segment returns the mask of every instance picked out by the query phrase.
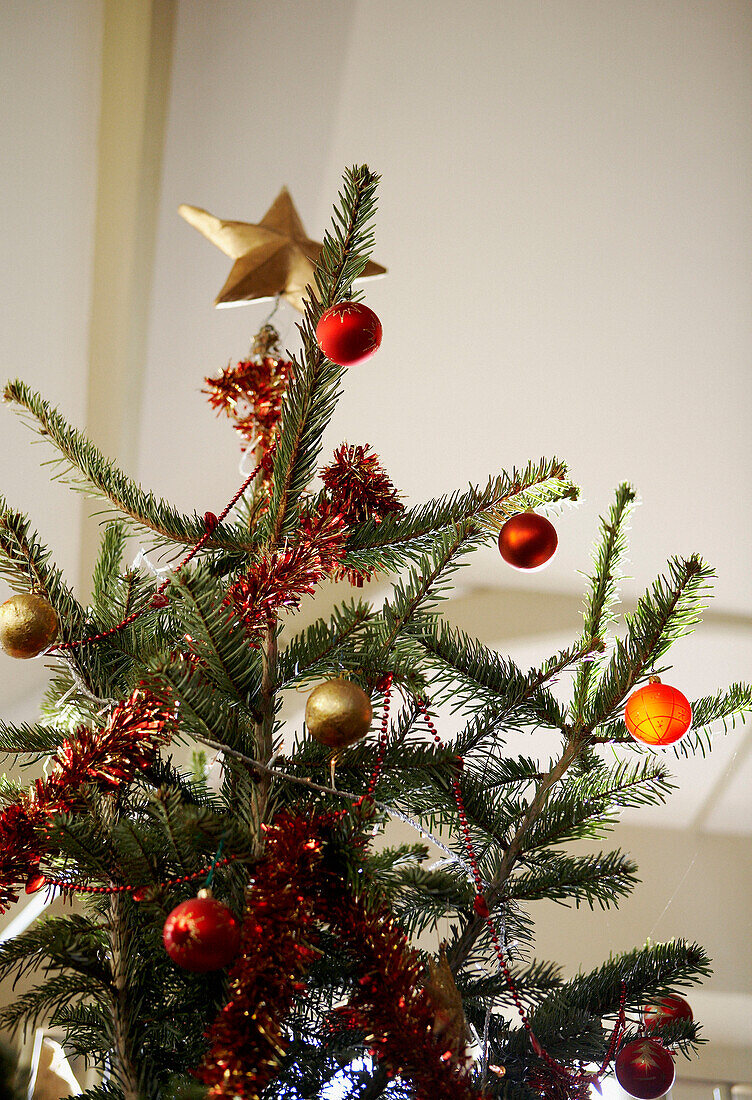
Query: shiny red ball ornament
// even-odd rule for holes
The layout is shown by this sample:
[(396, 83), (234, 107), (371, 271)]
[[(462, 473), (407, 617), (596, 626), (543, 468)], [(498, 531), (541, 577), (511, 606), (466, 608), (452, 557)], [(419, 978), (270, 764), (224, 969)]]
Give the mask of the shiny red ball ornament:
[(649, 1039), (638, 1039), (623, 1046), (615, 1059), (615, 1071), (618, 1082), (624, 1090), (637, 1100), (656, 1100), (667, 1092), (673, 1086), (675, 1075), (675, 1066), (671, 1055), (668, 1050), (655, 1040)]
[(370, 308), (360, 303), (349, 301), (344, 301), (334, 305), (324, 312), (317, 325), (316, 332), (317, 343), (328, 359), (341, 366), (350, 366), (364, 361), (378, 350), (382, 337), (382, 328), (379, 318)]
[(679, 740), (689, 730), (692, 719), (691, 705), (685, 696), (677, 689), (661, 683), (657, 677), (651, 677), (650, 682), (633, 693), (627, 701), (624, 718), (628, 729), (633, 738), (646, 744), (659, 747), (669, 745)]
[(660, 1026), (679, 1020), (693, 1021), (693, 1015), (691, 1007), (685, 999), (674, 994), (656, 998), (653, 1002), (646, 1004), (643, 1010), (643, 1020), (646, 1030), (651, 1031)]
[(163, 931), (163, 942), (169, 956), (176, 964), (189, 971), (206, 972), (224, 968), (233, 960), (239, 950), (241, 933), (240, 925), (227, 906), (215, 899), (208, 890), (200, 890), (198, 896), (178, 905), (167, 917)]
[(500, 532), (498, 542), (499, 550), (503, 559), (514, 568), (529, 571), (541, 569), (553, 558), (558, 546), (558, 538), (556, 530), (550, 521), (537, 513), (529, 512), (519, 514), (506, 521)]

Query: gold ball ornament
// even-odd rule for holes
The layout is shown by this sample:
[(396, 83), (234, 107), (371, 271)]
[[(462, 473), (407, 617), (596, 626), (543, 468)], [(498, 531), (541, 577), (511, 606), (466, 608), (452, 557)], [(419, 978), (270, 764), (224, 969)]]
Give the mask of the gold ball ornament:
[(352, 744), (364, 737), (370, 728), (373, 714), (369, 697), (356, 683), (342, 679), (334, 679), (317, 686), (307, 700), (305, 715), (306, 725), (313, 738), (323, 745), (335, 749), (340, 749)]
[(31, 593), (21, 593), (11, 597), (0, 606), (0, 646), (11, 658), (28, 659), (37, 656), (51, 645), (58, 633), (58, 619), (55, 610), (45, 598)]

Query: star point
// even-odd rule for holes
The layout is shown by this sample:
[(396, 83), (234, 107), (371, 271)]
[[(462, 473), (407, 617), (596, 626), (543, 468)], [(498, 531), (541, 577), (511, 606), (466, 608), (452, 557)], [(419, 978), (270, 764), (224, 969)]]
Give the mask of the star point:
[[(258, 224), (220, 219), (201, 208), (182, 203), (178, 212), (191, 225), (234, 261), (226, 282), (215, 299), (215, 307), (226, 307), (282, 296), (295, 308), (303, 312), (305, 287), (314, 284), (314, 272), (322, 247), (321, 243), (308, 238), (289, 191), (284, 187)], [(382, 275), (387, 269), (369, 260), (360, 278)]]

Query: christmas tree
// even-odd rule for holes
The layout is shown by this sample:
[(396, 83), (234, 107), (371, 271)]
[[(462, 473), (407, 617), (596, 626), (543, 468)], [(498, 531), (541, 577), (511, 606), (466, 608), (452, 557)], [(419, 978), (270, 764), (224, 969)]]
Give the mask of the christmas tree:
[[(4, 911), (26, 890), (55, 889), (77, 899), (71, 915), (43, 920), (0, 947), (0, 976), (37, 971), (37, 985), (0, 1011), (0, 1027), (22, 1027), (44, 1018), (67, 1033), (67, 1048), (101, 1068), (102, 1083), (84, 1095), (132, 1099), (177, 1096), (299, 1098), (332, 1095), (370, 1098), (579, 1097), (612, 1068), (635, 1097), (661, 1096), (674, 1078), (673, 1053), (690, 1053), (700, 1036), (681, 991), (710, 972), (702, 946), (679, 941), (642, 946), (573, 977), (532, 954), (536, 899), (612, 907), (636, 886), (637, 868), (626, 853), (571, 854), (568, 841), (605, 835), (623, 807), (661, 802), (672, 790), (667, 758), (644, 748), (681, 742), (681, 752), (706, 748), (710, 724), (750, 710), (752, 690), (741, 684), (693, 702), (659, 679), (669, 647), (698, 621), (713, 572), (698, 556), (672, 559), (621, 625), (613, 612), (635, 490), (623, 484), (602, 520), (585, 597), (582, 634), (536, 669), (526, 670), (445, 623), (439, 611), (453, 574), (473, 550), (497, 539), (502, 557), (522, 570), (541, 566), (556, 551), (556, 531), (540, 510), (578, 495), (561, 460), (547, 458), (420, 506), (406, 507), (370, 445), (342, 444), (327, 461), (320, 444), (343, 385), (346, 365), (365, 360), (379, 344), (380, 323), (352, 292), (372, 250), (377, 176), (362, 166), (348, 172), (304, 302), (300, 354), (286, 358), (268, 326), (260, 332), (251, 357), (206, 381), (210, 403), (232, 420), (255, 467), (219, 515), (187, 516), (137, 486), (23, 382), (8, 383), (4, 394), (56, 450), (61, 475), (105, 502), (108, 512), (88, 607), (79, 602), (23, 513), (0, 501), (0, 567), (16, 594), (0, 608), (0, 641), (12, 657), (48, 654), (53, 675), (40, 722), (0, 729), (0, 751), (47, 759), (50, 767), (31, 789), (5, 781), (0, 819), (0, 905)], [(378, 575), (393, 582), (382, 603), (355, 597), (297, 633), (294, 610), (332, 577), (360, 586)], [(507, 735), (536, 728), (550, 731), (550, 759), (505, 754)], [(161, 580), (141, 565), (123, 565), (132, 533), (172, 565)], [(282, 715), (283, 701), (302, 689), (308, 695), (305, 726), (290, 730)], [(394, 819), (416, 831), (416, 842), (388, 847), (378, 837)], [(219, 786), (207, 782), (206, 753), (222, 761)], [(553, 689), (565, 671), (572, 674), (569, 700)], [(446, 732), (436, 713), (451, 706), (454, 717)]]

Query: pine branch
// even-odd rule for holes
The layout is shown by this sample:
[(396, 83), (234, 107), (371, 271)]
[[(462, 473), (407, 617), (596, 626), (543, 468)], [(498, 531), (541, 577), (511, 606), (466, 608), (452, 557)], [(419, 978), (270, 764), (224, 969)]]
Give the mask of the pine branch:
[(106, 943), (105, 931), (102, 925), (88, 917), (78, 914), (62, 918), (49, 918), (38, 921), (24, 932), (0, 944), (0, 975), (4, 978), (14, 974), (16, 981), (22, 976), (43, 966), (53, 966), (60, 969), (68, 969), (96, 978), (105, 986), (110, 979), (102, 957), (102, 950)]
[(64, 973), (46, 977), (44, 984), (26, 992), (9, 1005), (0, 1009), (0, 1029), (14, 1031), (21, 1025), (28, 1027), (36, 1024), (40, 1018), (47, 1018), (63, 1006), (78, 998), (94, 998), (100, 1001), (107, 993), (107, 987), (99, 980), (89, 975), (73, 974)]
[[(60, 641), (71, 641), (100, 629), (75, 598), (71, 589), (65, 582), (62, 572), (50, 564), (51, 554), (23, 514), (10, 508), (4, 498), (0, 496), (0, 575), (17, 591), (33, 590), (46, 598), (58, 615)], [(84, 647), (79, 650), (66, 652), (65, 659), (80, 689), (101, 706), (110, 693), (109, 684), (117, 674), (110, 649), (98, 647)]]
[(373, 619), (374, 613), (370, 605), (362, 601), (353, 601), (337, 607), (332, 611), (330, 620), (319, 619), (304, 631), (294, 637), (286, 648), (279, 655), (277, 673), (278, 677), (277, 688), (284, 689), (301, 683), (310, 678), (334, 673), (353, 665), (353, 651), (351, 647), (356, 636)]
[(713, 570), (695, 555), (687, 559), (673, 558), (668, 562), (668, 577), (659, 577), (640, 600), (634, 613), (625, 617), (628, 629), (627, 638), (617, 640), (611, 659), (584, 713), (585, 725), (591, 729), (613, 719), (614, 713), (635, 685), (656, 663), (676, 640), (691, 629), (699, 620)]
[(111, 895), (109, 916), (110, 962), (112, 973), (111, 989), (114, 1050), (116, 1058), (115, 1075), (123, 1092), (124, 1100), (139, 1100), (139, 1083), (133, 1048), (133, 1027), (132, 1014), (133, 1010), (128, 983), (128, 955), (131, 948), (131, 936), (128, 907), (134, 903), (122, 894), (116, 893)]
[[(514, 979), (518, 994), (525, 1005), (529, 1006), (540, 1000), (541, 993), (548, 994), (561, 987), (563, 979), (562, 967), (547, 961), (532, 960), (530, 963), (515, 970)], [(457, 986), (462, 992), (465, 1005), (483, 1011), (487, 1003), (498, 999), (511, 1002), (511, 996), (505, 976), (500, 972), (486, 973), (479, 977), (471, 970), (457, 978)]]
[(624, 808), (658, 804), (666, 801), (675, 786), (665, 765), (658, 757), (641, 757), (636, 764), (629, 761), (619, 761), (610, 768), (603, 761), (574, 777), (570, 776), (569, 789), (574, 798), (579, 798), (591, 803), (601, 801), (606, 812), (616, 807)]
[(469, 523), (464, 523), (446, 531), (435, 538), (432, 552), (421, 556), (415, 568), (410, 569), (406, 577), (394, 587), (392, 597), (384, 603), (382, 612), (385, 628), (385, 638), (379, 640), (379, 648), (385, 653), (389, 652), (397, 638), (415, 619), (419, 610), (427, 610), (440, 599), (447, 586), (447, 574), (459, 567), (459, 559), (470, 550), (477, 537), (477, 530)]
[(528, 901), (547, 899), (567, 904), (572, 900), (578, 908), (584, 900), (592, 909), (596, 903), (603, 909), (617, 904), (619, 898), (628, 896), (638, 881), (636, 864), (618, 851), (574, 857), (559, 853), (551, 853), (542, 864), (510, 877), (505, 898)]
[[(607, 518), (601, 517), (601, 537), (593, 552), (594, 570), (590, 577), (590, 587), (585, 599), (583, 640), (595, 637), (604, 638), (608, 624), (616, 621), (612, 609), (618, 598), (618, 582), (620, 566), (627, 551), (627, 532), (629, 520), (636, 502), (636, 493), (630, 485), (624, 483), (617, 489), (616, 498)], [(582, 724), (586, 706), (597, 678), (599, 662), (593, 661), (579, 666), (575, 680), (570, 714), (572, 723), (576, 727)]]
[(560, 673), (602, 649), (600, 638), (584, 639), (581, 643), (546, 660), (539, 668), (524, 674), (511, 659), (502, 656), (471, 637), (440, 620), (428, 620), (415, 632), (422, 645), (438, 667), (437, 683), (445, 685), (444, 689), (434, 693), (435, 701), (451, 696), (458, 707), (469, 704), (488, 708), (498, 721), (511, 722), (521, 714), (528, 720), (541, 722), (554, 728), (564, 729), (565, 715), (560, 705), (544, 685), (555, 682)]
[(53, 1027), (62, 1027), (66, 1033), (64, 1045), (69, 1053), (86, 1059), (88, 1063), (104, 1064), (112, 1046), (111, 1018), (99, 1006), (84, 1003), (76, 1005), (64, 1005), (59, 1008), (50, 1022)]
[(296, 509), (301, 496), (314, 476), (323, 433), (330, 420), (338, 398), (344, 369), (325, 358), (316, 341), (316, 326), (323, 312), (342, 298), (349, 296), (352, 282), (365, 267), (373, 244), (372, 222), (375, 212), (378, 177), (364, 165), (347, 170), (331, 228), (325, 235), (316, 275), (317, 293), (308, 288), (305, 316), (300, 326), (304, 352), (303, 361), (293, 360), (292, 379), (284, 399), (274, 461), (273, 490), (264, 528), (268, 545), (274, 549), (284, 535), (291, 533), (297, 524)]
[[(184, 633), (189, 636), (191, 649), (203, 664), (199, 678), (201, 682), (209, 681), (228, 697), (240, 701), (247, 706), (253, 706), (259, 694), (262, 670), (259, 651), (251, 646), (245, 634), (224, 604), (225, 586), (211, 578), (204, 568), (200, 567), (192, 573), (187, 572), (176, 577), (170, 587), (170, 595), (175, 597)], [(162, 667), (166, 669), (169, 665), (162, 662)]]
[[(707, 696), (692, 702), (692, 725), (681, 741), (672, 746), (675, 755), (687, 757), (699, 751), (704, 756), (712, 750), (713, 742), (714, 726), (721, 724), (724, 734), (730, 728), (735, 728), (737, 720), (745, 724), (747, 715), (752, 711), (752, 685), (742, 682), (737, 682), (711, 696)], [(639, 750), (639, 746), (628, 730), (622, 717), (603, 727), (597, 727), (589, 741), (594, 744), (602, 743), (621, 744)]]
[(94, 570), (92, 592), (92, 604), (97, 612), (98, 606), (112, 598), (113, 588), (119, 583), (122, 558), (125, 548), (126, 536), (125, 525), (121, 522), (114, 522), (105, 527), (102, 537), (99, 555)]
[(554, 993), (548, 1005), (549, 1012), (553, 1006), (563, 1015), (572, 1008), (587, 1011), (596, 1017), (615, 1013), (620, 1000), (622, 983), (626, 985), (627, 1009), (641, 1011), (647, 1000), (654, 996), (693, 984), (701, 977), (707, 977), (711, 974), (710, 960), (702, 947), (682, 940), (675, 940), (666, 943), (650, 944), (609, 960), (599, 968), (585, 975), (579, 975), (564, 984), (559, 992)]
[(386, 517), (379, 525), (371, 521), (357, 527), (349, 534), (345, 564), (356, 569), (396, 570), (416, 556), (425, 553), (436, 537), (466, 521), (474, 521), (478, 531), (497, 532), (506, 519), (522, 511), (565, 499), (575, 500), (579, 492), (568, 479), (566, 465), (554, 458), (528, 464), (522, 471), (505, 472), (490, 478), (484, 488), (470, 488), (465, 494), (457, 492), (409, 509), (399, 515)]
[(734, 729), (737, 718), (744, 723), (748, 714), (752, 711), (752, 684), (737, 682), (711, 696), (704, 697), (692, 702), (692, 725), (690, 730), (674, 748), (676, 755), (688, 756), (699, 750), (703, 755), (712, 748), (712, 732), (709, 727), (718, 723), (722, 724), (724, 732), (728, 732), (729, 724)]
[[(79, 431), (69, 426), (60, 412), (20, 380), (7, 382), (4, 392), (4, 400), (14, 402), (29, 414), (37, 432), (58, 449), (61, 468), (58, 477), (83, 492), (103, 498), (131, 522), (144, 531), (158, 535), (160, 539), (193, 547), (206, 533), (203, 518), (183, 516), (166, 502), (145, 491), (109, 460)], [(246, 530), (223, 523), (214, 532), (206, 548), (252, 551), (255, 547)]]
[(43, 754), (54, 753), (62, 740), (63, 735), (57, 728), (45, 725), (24, 723), (15, 727), (0, 721), (0, 753), (25, 754)]
[[(560, 758), (538, 783), (535, 795), (523, 819), (507, 847), (493, 881), (486, 893), (486, 898), (490, 906), (495, 905), (503, 894), (506, 883), (523, 848), (523, 841), (530, 827), (540, 818), (550, 793), (576, 758), (580, 749), (580, 742), (569, 740)], [(467, 925), (454, 942), (447, 954), (452, 970), (456, 973), (468, 958), (475, 942), (484, 930), (486, 922), (477, 915)]]

